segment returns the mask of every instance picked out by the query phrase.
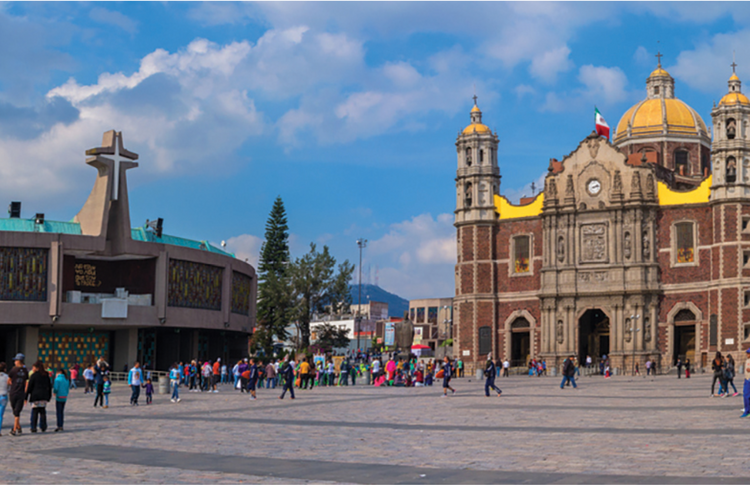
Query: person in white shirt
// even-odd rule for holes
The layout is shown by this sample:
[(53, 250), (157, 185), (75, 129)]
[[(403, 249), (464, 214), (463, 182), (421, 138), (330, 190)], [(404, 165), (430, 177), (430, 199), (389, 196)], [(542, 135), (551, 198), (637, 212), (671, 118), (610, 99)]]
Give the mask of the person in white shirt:
[(509, 371), (510, 363), (508, 359), (505, 359), (503, 362), (503, 377), (509, 377)]
[(745, 378), (743, 390), (744, 412), (740, 417), (742, 418), (747, 417), (750, 413), (750, 348), (746, 350), (745, 373)]
[(372, 364), (372, 383), (374, 384), (376, 380), (380, 375), (381, 369), (381, 364), (379, 360), (375, 359)]

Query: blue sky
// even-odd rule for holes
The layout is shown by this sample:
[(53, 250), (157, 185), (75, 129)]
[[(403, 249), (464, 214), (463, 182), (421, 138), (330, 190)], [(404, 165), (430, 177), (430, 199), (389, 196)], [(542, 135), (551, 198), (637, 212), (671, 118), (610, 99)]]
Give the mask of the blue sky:
[(329, 245), (337, 258), (357, 262), (357, 237), (370, 240), (364, 259), (365, 279), (407, 298), (450, 296), (454, 292), (455, 234), (452, 222), (455, 199), (455, 134), (467, 124), (475, 88), (487, 124), (500, 135), (501, 192), (513, 199), (530, 194), (529, 183), (540, 180), (551, 157), (562, 158), (593, 129), (595, 104), (613, 128), (627, 108), (645, 96), (645, 79), (655, 66), (657, 49), (664, 53), (663, 64), (676, 80), (676, 94), (710, 122), (710, 106), (725, 93), (734, 49), (741, 79), (750, 79), (750, 7), (743, 3), (342, 3), (0, 3), (0, 192), (5, 200), (23, 200), (25, 217), (44, 211), (49, 219), (70, 220), (85, 201), (96, 173), (84, 163), (84, 150), (100, 145), (102, 131), (122, 130), (127, 148), (140, 154), (140, 168), (128, 172), (133, 226), (163, 216), (167, 233), (216, 242), (224, 241), (240, 257), (256, 262), (266, 219), (274, 198), (281, 195), (288, 210), (293, 256), (301, 256), (311, 242)]

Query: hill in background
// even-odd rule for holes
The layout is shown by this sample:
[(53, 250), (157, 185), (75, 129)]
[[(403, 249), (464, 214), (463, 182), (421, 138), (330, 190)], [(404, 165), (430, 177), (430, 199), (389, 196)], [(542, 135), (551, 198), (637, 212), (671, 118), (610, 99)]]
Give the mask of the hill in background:
[[(375, 285), (362, 283), (362, 305), (371, 301), (388, 303), (389, 307), (389, 316), (398, 317), (404, 317), (404, 312), (408, 311), (409, 305), (409, 301), (399, 296), (389, 292)], [(358, 304), (359, 290), (359, 286), (355, 284), (350, 286), (350, 290), (352, 298), (352, 304)]]

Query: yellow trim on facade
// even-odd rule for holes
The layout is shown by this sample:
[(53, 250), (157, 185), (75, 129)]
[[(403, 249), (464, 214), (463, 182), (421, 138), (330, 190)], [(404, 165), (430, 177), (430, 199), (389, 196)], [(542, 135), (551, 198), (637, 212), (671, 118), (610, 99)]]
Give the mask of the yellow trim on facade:
[(519, 218), (539, 216), (542, 212), (544, 197), (544, 193), (541, 191), (531, 203), (521, 206), (513, 205), (503, 196), (499, 195), (495, 195), (495, 207), (500, 220), (514, 219)]
[(659, 205), (681, 205), (705, 203), (709, 202), (710, 194), (710, 189), (712, 181), (712, 176), (709, 176), (697, 187), (691, 191), (683, 192), (671, 190), (667, 185), (658, 180), (657, 186)]

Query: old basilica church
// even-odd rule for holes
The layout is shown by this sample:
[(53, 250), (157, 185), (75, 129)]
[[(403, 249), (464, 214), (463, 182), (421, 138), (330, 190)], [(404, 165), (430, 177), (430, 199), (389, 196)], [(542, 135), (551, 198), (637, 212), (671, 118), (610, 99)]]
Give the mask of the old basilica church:
[(675, 80), (659, 65), (646, 80), (646, 98), (629, 109), (620, 119), (612, 142), (593, 133), (560, 161), (551, 159), (542, 193), (514, 205), (500, 194), (500, 176), (497, 156), (498, 138), (482, 121), (482, 114), (476, 103), (471, 112), (471, 123), (457, 136), (456, 221), (458, 247), (454, 309), (454, 353), (471, 367), (482, 365), (488, 356), (509, 358), (514, 365), (525, 365), (530, 358), (543, 358), (551, 368), (569, 356), (600, 358), (607, 354), (613, 367), (626, 374), (649, 359), (666, 369), (679, 358), (696, 366), (707, 366), (716, 350), (739, 356), (750, 344), (750, 100), (741, 93), (741, 81), (733, 72), (728, 82), (728, 91), (711, 112), (713, 127), (709, 130), (697, 112), (675, 96)]

